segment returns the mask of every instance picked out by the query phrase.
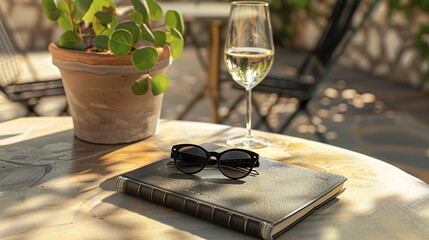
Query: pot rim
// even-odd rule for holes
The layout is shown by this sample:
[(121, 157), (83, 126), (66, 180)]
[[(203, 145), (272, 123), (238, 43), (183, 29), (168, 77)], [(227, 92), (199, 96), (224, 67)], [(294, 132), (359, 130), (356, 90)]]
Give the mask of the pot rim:
[(91, 65), (83, 63), (75, 62), (68, 61), (68, 62), (63, 61), (53, 58), (51, 62), (60, 69), (65, 69), (71, 71), (89, 72), (95, 74), (103, 75), (108, 74), (132, 74), (137, 73), (140, 75), (147, 74), (151, 74), (151, 72), (156, 71), (160, 69), (168, 67), (172, 63), (168, 59), (157, 62), (151, 69), (144, 71), (138, 70), (132, 65), (119, 65), (112, 67), (112, 65), (101, 64), (99, 65)]
[[(131, 54), (124, 56), (117, 56), (103, 52), (88, 52), (76, 50), (67, 49), (59, 47), (55, 41), (49, 44), (48, 48), (52, 55), (53, 59), (58, 60), (62, 62), (71, 62), (90, 65), (120, 66), (132, 66)], [(158, 61), (170, 61), (171, 54), (170, 53), (170, 47), (167, 45), (163, 45), (165, 46), (156, 48), (159, 55)]]

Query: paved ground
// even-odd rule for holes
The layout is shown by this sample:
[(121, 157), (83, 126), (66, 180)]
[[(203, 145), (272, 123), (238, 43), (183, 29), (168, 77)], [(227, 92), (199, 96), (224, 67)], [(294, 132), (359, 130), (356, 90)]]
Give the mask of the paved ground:
[[(333, 67), (327, 79), (320, 87), (315, 98), (310, 105), (310, 109), (314, 116), (311, 120), (303, 115), (297, 117), (283, 134), (318, 140), (314, 133), (318, 131), (325, 136), (327, 143), (362, 153), (382, 160), (392, 164), (429, 183), (429, 96), (417, 91), (381, 79), (377, 79), (361, 72), (344, 68), (338, 65)], [(195, 51), (191, 48), (186, 48), (183, 55), (168, 69), (168, 74), (171, 78), (170, 88), (165, 95), (162, 116), (168, 119), (175, 119), (192, 97), (205, 85), (205, 71), (198, 63)], [(269, 121), (275, 125), (282, 122), (296, 106), (294, 99), (281, 99), (280, 103), (274, 109), (274, 113), (269, 116)], [(203, 98), (184, 119), (189, 120), (211, 122), (211, 118), (208, 98)], [(232, 89), (230, 83), (224, 82), (221, 89), (222, 99), (220, 113), (225, 114), (232, 101), (238, 97), (242, 96), (242, 89)], [(273, 73), (281, 73), (291, 70), (283, 65), (292, 59), (296, 59), (295, 54), (282, 51), (277, 51)], [(224, 123), (230, 125), (244, 127), (245, 123), (244, 115), (245, 114), (244, 100)], [(264, 108), (275, 99), (273, 95), (256, 93), (256, 99)], [(254, 122), (258, 121), (258, 116), (253, 113)], [(267, 130), (263, 125), (260, 130)]]

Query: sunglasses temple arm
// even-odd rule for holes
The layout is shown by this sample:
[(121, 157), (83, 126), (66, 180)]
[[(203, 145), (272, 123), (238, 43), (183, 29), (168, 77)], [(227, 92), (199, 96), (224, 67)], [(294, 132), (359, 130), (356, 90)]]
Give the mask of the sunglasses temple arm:
[(250, 173), (250, 174), (255, 175), (259, 175), (259, 172), (253, 169), (252, 169)]
[(166, 165), (173, 166), (171, 165), (175, 165), (175, 162), (173, 161), (169, 161)]

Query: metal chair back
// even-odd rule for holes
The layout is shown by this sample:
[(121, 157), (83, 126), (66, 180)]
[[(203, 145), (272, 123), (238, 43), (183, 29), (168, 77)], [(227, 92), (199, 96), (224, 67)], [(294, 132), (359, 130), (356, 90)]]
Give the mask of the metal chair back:
[[(5, 14), (1, 13), (0, 16), (0, 91), (4, 93), (10, 101), (19, 101), (56, 95), (64, 95), (64, 91), (61, 79), (45, 80), (38, 80), (35, 73), (37, 66), (32, 66), (26, 57), (26, 53), (20, 50), (16, 43), (12, 30), (8, 24), (8, 20)], [(17, 82), (21, 72), (22, 64), (27, 64), (35, 80), (30, 82), (21, 83)]]
[(11, 32), (9, 28), (5, 23), (5, 16), (2, 14), (0, 14), (0, 86), (4, 87), (12, 84), (19, 75), (19, 70), (20, 54), (16, 50), (15, 43), (11, 40), (10, 35), (11, 37)]

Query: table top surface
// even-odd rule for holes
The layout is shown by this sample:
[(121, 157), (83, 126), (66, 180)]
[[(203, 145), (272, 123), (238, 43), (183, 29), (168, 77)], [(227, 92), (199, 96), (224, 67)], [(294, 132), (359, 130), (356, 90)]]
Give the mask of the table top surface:
[[(115, 176), (167, 157), (171, 146), (182, 142), (223, 144), (228, 137), (244, 134), (244, 129), (205, 123), (161, 120), (156, 135), (137, 143), (120, 145), (96, 145), (83, 142), (73, 137), (71, 117), (53, 117), (49, 118), (22, 118), (0, 124), (0, 238), (11, 239), (151, 239), (155, 237), (161, 239), (251, 239), (251, 237), (165, 207), (132, 197), (116, 191), (114, 185)], [(261, 132), (254, 132), (272, 140), (274, 146), (256, 150), (262, 156), (289, 163), (347, 176), (346, 191), (279, 237), (281, 239), (426, 239), (429, 234), (429, 185), (395, 167), (373, 158), (340, 148), (288, 136)]]

